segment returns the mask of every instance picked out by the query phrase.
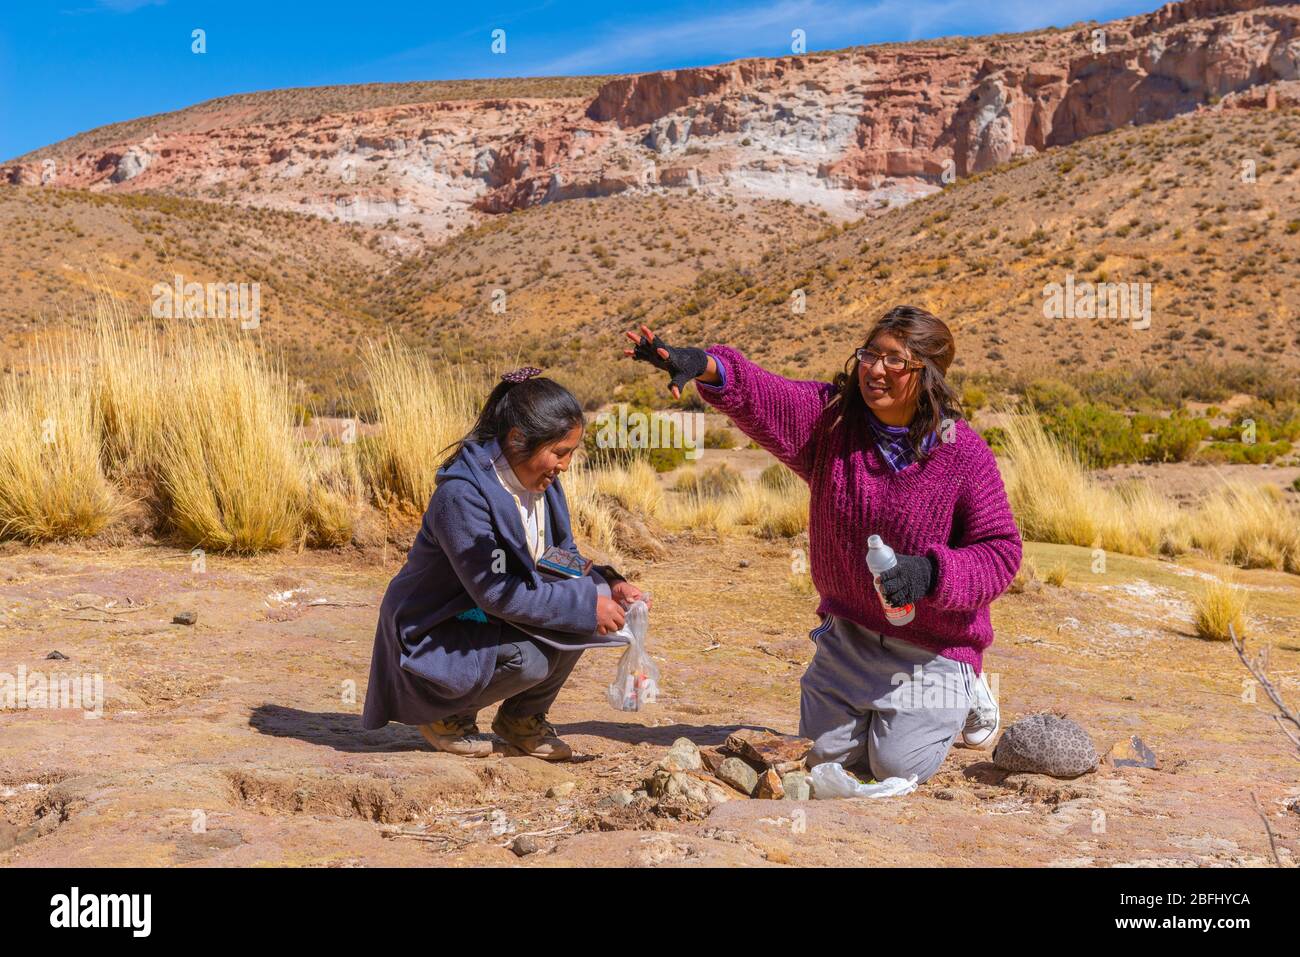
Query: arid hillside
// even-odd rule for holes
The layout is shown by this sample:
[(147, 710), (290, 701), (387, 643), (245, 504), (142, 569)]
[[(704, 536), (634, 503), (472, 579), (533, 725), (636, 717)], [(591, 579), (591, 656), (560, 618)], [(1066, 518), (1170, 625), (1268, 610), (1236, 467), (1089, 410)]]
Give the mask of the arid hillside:
[[(900, 300), (922, 304), (951, 321), (960, 338), (959, 369), (998, 376), (1042, 367), (1097, 368), (1139, 362), (1146, 368), (1197, 362), (1296, 363), (1300, 289), (1300, 112), (1224, 108), (1145, 127), (1127, 129), (1016, 161), (959, 181), (921, 202), (842, 226), (795, 203), (679, 195), (623, 196), (541, 206), (491, 220), (426, 253), (396, 258), (363, 228), (323, 223), (309, 216), (144, 194), (118, 195), (24, 187), (0, 190), (0, 218), (7, 240), (0, 254), (5, 343), (12, 353), (32, 330), (75, 312), (81, 287), (103, 284), (144, 309), (151, 286), (178, 273), (201, 281), (260, 280), (264, 291), (262, 333), (285, 350), (316, 395), (329, 399), (333, 383), (354, 371), (354, 353), (364, 339), (392, 331), (445, 355), (503, 348), (550, 367), (589, 368), (593, 357), (608, 357), (628, 321), (645, 319), (674, 341), (731, 342), (792, 373), (830, 375), (876, 313)], [(1078, 288), (1112, 282), (1149, 291), (1150, 328), (1138, 316), (1046, 316), (1044, 289), (1069, 281)]]
[[(949, 320), (960, 338), (959, 367), (969, 372), (1005, 373), (1037, 366), (1079, 369), (1122, 364), (1128, 368), (1239, 361), (1296, 366), (1300, 342), (1300, 113), (1224, 110), (1111, 133), (961, 180), (943, 192), (885, 216), (863, 220), (760, 266), (701, 279), (688, 306), (663, 300), (642, 315), (676, 341), (728, 341), (812, 375), (829, 374), (841, 364), (874, 317), (894, 302), (920, 303)], [(1106, 283), (1150, 285), (1150, 327), (1137, 316), (1046, 315), (1047, 288), (1068, 281), (1079, 288)], [(797, 313), (795, 290), (802, 290), (804, 313)]]
[[(263, 335), (283, 350), (313, 403), (339, 409), (363, 341), (389, 331), (444, 356), (501, 352), (583, 375), (614, 349), (628, 320), (646, 320), (681, 340), (733, 342), (789, 372), (830, 375), (874, 314), (899, 300), (928, 305), (961, 334), (960, 370), (996, 375), (1038, 368), (1163, 367), (1184, 362), (1291, 364), (1296, 350), (1296, 257), (1300, 252), (1300, 6), (1245, 0), (1191, 0), (1126, 20), (1025, 34), (880, 46), (624, 77), (383, 84), (242, 94), (81, 134), (1, 167), (0, 338), (11, 355), (35, 329), (80, 311), (79, 288), (103, 288), (140, 310), (157, 282), (260, 283)], [(1059, 318), (1044, 312), (1051, 288), (1113, 287), (1136, 297), (1118, 317), (1068, 305)], [(615, 383), (585, 376), (594, 392)]]
[(155, 284), (173, 285), (175, 276), (202, 283), (258, 283), (260, 300), (259, 333), (284, 351), (296, 375), (309, 381), (330, 379), (366, 336), (381, 335), (384, 326), (358, 293), (377, 274), (389, 269), (389, 259), (375, 250), (375, 242), (355, 230), (292, 213), (250, 209), (153, 194), (106, 195), (80, 191), (20, 187), (0, 190), (0, 355), (6, 365), (24, 352), (34, 334), (84, 317), (95, 294), (106, 291), (140, 313), (149, 313)]
[(1122, 127), (1159, 122), (1241, 94), (1292, 103), (1300, 70), (1300, 7), (1261, 0), (1189, 0), (1127, 19), (1024, 34), (866, 47), (611, 78), (485, 81), (291, 90), (231, 97), (82, 134), (0, 167), (0, 181), (111, 192), (158, 191), (242, 205), (303, 211), (327, 219), (389, 229), (399, 245), (435, 245), (495, 214), (550, 202), (661, 190), (749, 199), (785, 199), (820, 207), (842, 221), (903, 204), (949, 183), (1021, 156)]

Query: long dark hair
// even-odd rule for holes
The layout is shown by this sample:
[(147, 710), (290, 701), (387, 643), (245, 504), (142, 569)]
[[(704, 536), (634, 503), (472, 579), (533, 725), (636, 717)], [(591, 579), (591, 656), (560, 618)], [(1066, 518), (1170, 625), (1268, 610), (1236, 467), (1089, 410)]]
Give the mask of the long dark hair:
[[(891, 334), (910, 350), (914, 358), (922, 363), (916, 414), (909, 426), (908, 443), (919, 460), (927, 455), (924, 444), (928, 435), (940, 431), (945, 417), (961, 417), (960, 400), (945, 377), (955, 355), (955, 340), (947, 325), (928, 311), (915, 306), (901, 305), (888, 310), (869, 330), (863, 342), (866, 347), (881, 333)], [(842, 424), (855, 431), (863, 425), (867, 408), (858, 383), (859, 360), (851, 353), (842, 372), (836, 374), (833, 383), (837, 390), (827, 407), (839, 405), (839, 412), (831, 428)]]
[[(467, 441), (485, 444), (496, 438), (509, 459), (527, 458), (543, 445), (558, 440), (585, 421), (581, 406), (571, 392), (551, 379), (535, 376), (518, 382), (503, 378), (489, 394), (471, 430), (465, 436), (442, 449), (455, 447), (441, 467), (450, 467)], [(511, 432), (516, 429), (519, 433), (512, 439)]]

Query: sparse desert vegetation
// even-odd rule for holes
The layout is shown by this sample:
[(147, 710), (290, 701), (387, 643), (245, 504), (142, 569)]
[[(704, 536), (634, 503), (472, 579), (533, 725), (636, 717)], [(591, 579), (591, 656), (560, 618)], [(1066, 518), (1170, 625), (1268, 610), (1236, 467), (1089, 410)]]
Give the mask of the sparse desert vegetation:
[[(328, 547), (346, 544), (376, 509), (416, 517), (424, 510), (448, 447), (467, 431), (490, 382), (481, 367), (445, 364), (392, 339), (363, 345), (362, 360), (372, 422), (350, 421), (345, 436), (309, 439), (296, 424), (294, 391), (274, 352), (222, 327), (190, 323), (166, 325), (129, 316), (103, 296), (92, 322), (73, 327), (33, 353), (28, 369), (8, 373), (3, 390), (5, 481), (0, 486), (1, 535), (33, 541), (95, 536), (123, 517), (123, 503), (134, 498), (148, 513), (148, 527), (188, 544), (220, 551), (253, 552), (305, 545)], [(998, 447), (1012, 508), (1025, 538), (1134, 555), (1178, 555), (1193, 551), (1227, 564), (1300, 573), (1300, 521), (1286, 491), (1222, 480), (1192, 502), (1179, 504), (1150, 479), (1104, 484), (1086, 467), (1076, 448), (1052, 434), (1035, 411), (1002, 413)], [(616, 555), (627, 516), (663, 533), (790, 540), (807, 531), (808, 487), (775, 462), (752, 481), (705, 449), (695, 464), (678, 450), (618, 449), (578, 462), (565, 481), (578, 526), (597, 547)], [(658, 470), (660, 452), (676, 451), (667, 479)], [(1063, 584), (1065, 569), (1051, 569), (1048, 583)]]

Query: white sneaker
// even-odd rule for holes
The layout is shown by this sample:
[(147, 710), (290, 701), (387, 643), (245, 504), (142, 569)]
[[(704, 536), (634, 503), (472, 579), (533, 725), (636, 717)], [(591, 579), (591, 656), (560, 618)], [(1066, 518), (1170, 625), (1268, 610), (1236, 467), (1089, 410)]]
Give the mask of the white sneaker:
[(988, 686), (983, 673), (976, 680), (971, 708), (962, 732), (960, 746), (978, 750), (984, 750), (990, 747), (1000, 727), (1000, 710)]

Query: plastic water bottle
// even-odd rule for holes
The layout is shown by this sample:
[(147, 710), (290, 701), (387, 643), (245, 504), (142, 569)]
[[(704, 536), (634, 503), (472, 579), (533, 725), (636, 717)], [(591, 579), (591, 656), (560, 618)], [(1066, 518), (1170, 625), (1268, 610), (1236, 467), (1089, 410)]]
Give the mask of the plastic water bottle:
[(911, 604), (898, 608), (890, 605), (880, 590), (880, 574), (898, 565), (896, 555), (892, 548), (885, 544), (879, 535), (871, 535), (868, 540), (867, 565), (873, 576), (873, 582), (881, 601), (886, 618), (892, 625), (901, 626), (909, 623), (915, 618), (915, 607)]

